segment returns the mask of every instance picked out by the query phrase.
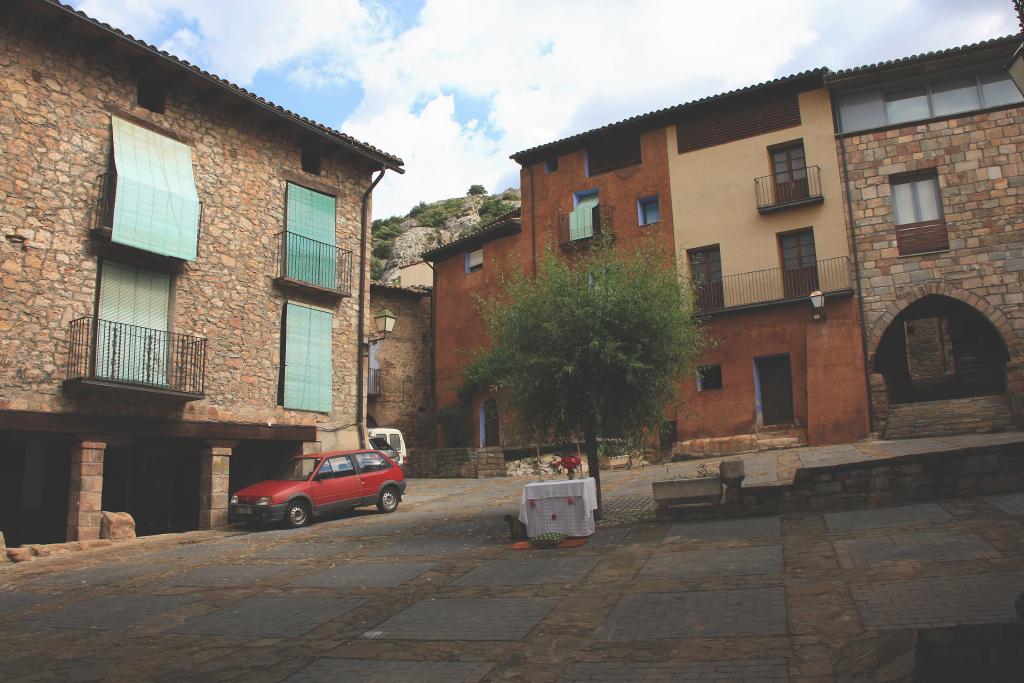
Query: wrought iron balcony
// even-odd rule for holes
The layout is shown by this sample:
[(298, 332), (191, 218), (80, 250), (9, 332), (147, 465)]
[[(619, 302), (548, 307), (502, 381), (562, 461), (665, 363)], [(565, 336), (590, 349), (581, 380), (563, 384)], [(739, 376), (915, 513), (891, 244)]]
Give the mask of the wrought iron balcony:
[(309, 290), (341, 297), (348, 297), (352, 295), (352, 279), (353, 257), (351, 250), (339, 248), (332, 244), (321, 242), (287, 230), (278, 234), (281, 241), (276, 268), (278, 274), (274, 282), (282, 286)]
[(591, 240), (600, 236), (612, 234), (612, 221), (614, 206), (600, 204), (590, 209), (577, 210), (566, 213), (559, 211), (558, 220), (558, 232), (559, 244), (564, 248), (577, 245), (582, 245)]
[(850, 290), (852, 288), (848, 257), (837, 257), (816, 262), (812, 265), (792, 269), (774, 268), (727, 276), (718, 281), (703, 283), (694, 283), (694, 305), (699, 312), (706, 313), (722, 310), (758, 306), (786, 301), (805, 299), (812, 292), (818, 290), (826, 294)]
[(818, 166), (792, 168), (787, 177), (771, 175), (754, 179), (758, 211), (764, 213), (823, 202), (820, 178), (820, 170)]
[(381, 395), (381, 376), (380, 369), (376, 368), (369, 368), (368, 372), (367, 393), (368, 397), (376, 397)]
[(89, 317), (83, 317), (70, 322), (70, 334), (67, 385), (140, 390), (183, 400), (194, 400), (204, 397), (204, 386), (206, 339)]

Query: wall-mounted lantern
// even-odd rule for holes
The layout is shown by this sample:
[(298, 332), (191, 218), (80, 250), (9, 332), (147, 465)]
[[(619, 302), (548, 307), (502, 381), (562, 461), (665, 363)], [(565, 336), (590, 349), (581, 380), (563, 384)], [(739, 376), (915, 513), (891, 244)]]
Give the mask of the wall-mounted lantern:
[(809, 298), (812, 308), (812, 318), (815, 320), (824, 320), (824, 308), (825, 296), (820, 290), (816, 290), (810, 293)]

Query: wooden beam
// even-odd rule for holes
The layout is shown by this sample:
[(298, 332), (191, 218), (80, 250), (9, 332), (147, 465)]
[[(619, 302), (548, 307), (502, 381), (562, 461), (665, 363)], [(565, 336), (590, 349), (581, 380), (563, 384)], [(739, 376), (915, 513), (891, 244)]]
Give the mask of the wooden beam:
[(243, 440), (316, 441), (316, 428), (312, 426), (280, 425), (269, 426), (265, 424), (216, 422), (202, 422), (112, 417), (59, 413), (44, 413), (24, 411), (0, 410), (0, 431), (40, 432), (80, 434), (84, 433), (101, 435), (164, 438)]

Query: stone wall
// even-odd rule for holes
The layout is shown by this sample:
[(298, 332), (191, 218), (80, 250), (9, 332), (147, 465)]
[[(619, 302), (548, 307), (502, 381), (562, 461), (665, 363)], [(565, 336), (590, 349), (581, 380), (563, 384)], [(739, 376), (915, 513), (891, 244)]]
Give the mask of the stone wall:
[(368, 397), (368, 415), (378, 426), (401, 429), (409, 449), (428, 449), (436, 446), (436, 429), (432, 402), (431, 365), (433, 338), (431, 315), (431, 294), (429, 289), (413, 289), (373, 284), (370, 289), (370, 315), (386, 307), (396, 314), (397, 318), (393, 334), (386, 339), (375, 344), (375, 356), (380, 375), (380, 395)]
[[(1009, 383), (1012, 390), (1024, 391), (1024, 380), (1019, 363), (1024, 325), (1024, 293), (1019, 286), (1024, 268), (1024, 234), (1020, 222), (1024, 168), (1023, 107), (1007, 108), (849, 136), (842, 139), (849, 167), (850, 195), (855, 223), (855, 247), (859, 254), (868, 351), (872, 358), (886, 329), (906, 306), (931, 293), (951, 297), (973, 306), (993, 324), (1010, 350)], [(890, 181), (893, 175), (929, 170), (937, 174), (950, 249), (935, 253), (900, 256), (897, 249)]]
[(447, 448), (420, 451), (414, 457), (410, 457), (409, 476), (419, 478), (483, 478), (507, 476), (506, 466), (503, 448)]
[(808, 511), (854, 509), (891, 505), (906, 502), (1017, 491), (1024, 489), (1024, 452), (1019, 443), (1012, 443), (931, 453), (923, 453), (871, 461), (797, 470), (792, 484), (768, 486), (743, 487), (741, 491), (744, 511), (748, 514), (773, 514)]
[[(52, 26), (40, 26), (14, 13), (3, 13), (0, 23), (0, 130), (5, 149), (0, 158), (0, 234), (0, 273), (4, 294), (0, 299), (0, 409), (215, 421), (333, 426), (355, 422), (358, 292), (338, 302), (311, 301), (334, 312), (334, 408), (331, 415), (287, 410), (277, 405), (282, 309), (290, 296), (272, 283), (285, 215), (285, 179), (308, 180), (311, 187), (329, 189), (337, 195), (337, 244), (359, 256), (360, 200), (372, 177), (365, 161), (325, 150), (321, 176), (302, 172), (300, 132), (243, 105), (231, 96), (203, 98), (180, 83), (169, 88), (165, 113), (156, 114), (136, 105), (137, 68)], [(98, 176), (106, 171), (111, 145), (110, 114), (139, 119), (181, 137), (191, 148), (198, 193), (203, 204), (198, 259), (185, 265), (173, 280), (173, 331), (208, 338), (204, 399), (185, 404), (68, 394), (60, 386), (67, 373), (69, 322), (94, 313), (98, 261), (106, 246), (89, 235), (100, 190)]]

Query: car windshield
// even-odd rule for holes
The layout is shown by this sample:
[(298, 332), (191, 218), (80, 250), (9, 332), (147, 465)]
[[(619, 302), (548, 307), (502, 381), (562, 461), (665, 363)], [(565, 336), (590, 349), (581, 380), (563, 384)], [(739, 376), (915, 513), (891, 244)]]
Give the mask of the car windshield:
[(320, 460), (319, 458), (295, 458), (282, 465), (272, 478), (273, 480), (286, 481), (306, 481), (315, 470)]
[(387, 453), (393, 450), (387, 440), (381, 437), (375, 437), (370, 439), (371, 444), (374, 449), (383, 451)]

